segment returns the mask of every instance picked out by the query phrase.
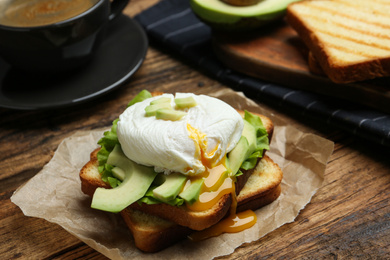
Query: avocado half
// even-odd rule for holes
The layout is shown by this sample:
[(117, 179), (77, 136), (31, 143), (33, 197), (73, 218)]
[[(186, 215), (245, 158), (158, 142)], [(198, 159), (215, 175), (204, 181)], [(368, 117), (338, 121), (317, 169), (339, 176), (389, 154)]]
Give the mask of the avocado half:
[(190, 0), (191, 7), (194, 13), (204, 22), (214, 29), (224, 31), (246, 31), (260, 27), (272, 21), (282, 18), (284, 16), (287, 7), (290, 3), (299, 1), (301, 0), (261, 0), (256, 4), (248, 6), (236, 6), (228, 4), (220, 0)]

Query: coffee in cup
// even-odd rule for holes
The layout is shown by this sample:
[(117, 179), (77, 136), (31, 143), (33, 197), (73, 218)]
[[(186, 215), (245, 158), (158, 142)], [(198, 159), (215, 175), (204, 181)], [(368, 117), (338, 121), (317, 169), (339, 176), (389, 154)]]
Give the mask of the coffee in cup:
[(18, 27), (30, 27), (46, 25), (60, 22), (76, 16), (86, 11), (96, 4), (99, 0), (0, 0), (0, 24), (2, 25)]
[(104, 39), (107, 24), (116, 18), (128, 4), (129, 0), (0, 0), (0, 56), (14, 68), (35, 72), (56, 72), (73, 69), (81, 66), (91, 59), (96, 49)]

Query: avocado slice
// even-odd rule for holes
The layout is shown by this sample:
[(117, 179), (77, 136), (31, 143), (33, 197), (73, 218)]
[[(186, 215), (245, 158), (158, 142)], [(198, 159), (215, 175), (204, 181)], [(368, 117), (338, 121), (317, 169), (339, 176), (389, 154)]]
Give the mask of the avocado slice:
[(185, 202), (191, 205), (196, 201), (198, 200), (204, 181), (204, 179), (203, 178), (199, 178), (194, 180), (193, 180), (189, 186), (178, 195), (180, 198), (184, 199)]
[(179, 194), (187, 179), (187, 176), (184, 175), (180, 173), (172, 173), (168, 175), (165, 175), (165, 182), (161, 185), (154, 189), (153, 192), (154, 197), (158, 199), (163, 202), (168, 202), (176, 198), (177, 195)]
[(231, 174), (234, 175), (236, 174), (247, 157), (247, 152), (249, 148), (249, 144), (247, 138), (243, 136), (242, 135), (237, 144), (228, 154), (228, 158), (229, 166), (231, 170)]
[(177, 108), (188, 108), (196, 106), (197, 104), (195, 100), (191, 95), (190, 97), (180, 98), (175, 98), (175, 101), (174, 99)]
[(293, 2), (302, 1), (300, 0), (262, 0), (255, 4), (246, 6), (235, 6), (224, 2), (220, 0), (190, 0), (191, 7), (193, 11), (198, 17), (200, 19), (214, 29), (222, 31), (244, 31), (258, 28), (272, 21), (282, 18), (285, 14), (287, 6)]
[(121, 145), (116, 145), (108, 158), (107, 163), (118, 167), (124, 171), (125, 176), (121, 184), (115, 188), (111, 189), (97, 188), (93, 196), (91, 208), (117, 213), (144, 196), (157, 174), (152, 167), (148, 167), (137, 164), (132, 161), (125, 156), (120, 146)]
[(162, 103), (169, 103), (171, 102), (171, 98), (167, 97), (163, 97), (156, 99), (150, 102), (150, 105), (154, 105)]
[(248, 150), (246, 154), (246, 158), (250, 155), (256, 150), (257, 146), (257, 139), (256, 130), (254, 126), (247, 121), (246, 120), (242, 120), (244, 121), (244, 126), (242, 134), (242, 136), (244, 136), (247, 138), (248, 144), (249, 145)]
[(232, 151), (228, 153), (229, 168), (231, 169), (233, 175), (237, 173), (240, 168), (242, 164), (252, 153), (256, 151), (257, 147), (257, 141), (256, 128), (250, 123), (244, 119), (244, 126), (241, 138), (237, 144)]
[(146, 106), (145, 109), (145, 115), (148, 116), (155, 116), (157, 111), (158, 110), (163, 108), (166, 109), (172, 109), (172, 107), (170, 103), (164, 102), (163, 103), (159, 103), (151, 105)]
[(113, 176), (121, 181), (123, 181), (125, 178), (126, 174), (124, 170), (119, 167), (115, 167), (111, 170), (113, 175)]
[(186, 112), (174, 110), (172, 109), (161, 108), (156, 111), (156, 119), (160, 119), (167, 120), (175, 121), (179, 120), (184, 116), (186, 115)]

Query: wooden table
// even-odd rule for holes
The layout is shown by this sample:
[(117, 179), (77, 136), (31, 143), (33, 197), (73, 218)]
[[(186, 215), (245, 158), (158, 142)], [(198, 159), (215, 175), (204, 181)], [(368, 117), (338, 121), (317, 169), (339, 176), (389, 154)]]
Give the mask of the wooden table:
[[(226, 87), (152, 46), (148, 50), (146, 59), (140, 70), (121, 88), (99, 99), (81, 106), (51, 111), (18, 111), (0, 108), (0, 234), (1, 238), (0, 251), (0, 259), (105, 259), (105, 257), (65, 231), (59, 226), (41, 219), (26, 217), (9, 199), (16, 188), (38, 173), (51, 158), (60, 141), (79, 130), (94, 129), (110, 125), (130, 99), (142, 89), (155, 90), (166, 92), (179, 92), (209, 93)], [(323, 124), (317, 124), (298, 115), (294, 115), (268, 106), (268, 109), (302, 131), (314, 133), (335, 142), (335, 149), (325, 173), (325, 183), (294, 222), (283, 226), (255, 242), (241, 246), (231, 255), (219, 258), (224, 259), (282, 258), (287, 259), (357, 259), (382, 259), (390, 257), (390, 173), (389, 149), (352, 136), (347, 133)], [(132, 17), (159, 0), (133, 0), (124, 12)]]

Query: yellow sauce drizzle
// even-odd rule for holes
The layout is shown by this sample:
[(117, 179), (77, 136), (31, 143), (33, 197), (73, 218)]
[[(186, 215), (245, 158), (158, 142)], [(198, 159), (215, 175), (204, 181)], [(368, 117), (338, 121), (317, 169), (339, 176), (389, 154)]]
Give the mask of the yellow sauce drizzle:
[(233, 233), (242, 231), (251, 227), (257, 222), (257, 217), (255, 213), (251, 210), (247, 210), (233, 215), (229, 215), (229, 216), (218, 223), (202, 231), (196, 232), (190, 235), (189, 238), (193, 241), (198, 241), (206, 239), (212, 237), (217, 236), (223, 233)]
[[(216, 165), (213, 164), (209, 158), (218, 150), (218, 145), (209, 155), (205, 152), (207, 148), (207, 140), (206, 135), (202, 133), (197, 129), (188, 124), (187, 125), (187, 129), (189, 133), (189, 137), (193, 140), (196, 148), (196, 158), (200, 158), (206, 169), (205, 173), (196, 178), (204, 178), (204, 183), (198, 200), (191, 205), (187, 204), (188, 208), (193, 211), (203, 211), (211, 208), (225, 195), (230, 193), (232, 197), (232, 203), (230, 209), (230, 213), (228, 217), (211, 227), (202, 231), (196, 232), (189, 236), (190, 239), (196, 241), (202, 240), (210, 237), (217, 236), (223, 233), (232, 233), (242, 231), (251, 227), (257, 222), (257, 218), (255, 214), (252, 210), (236, 213), (237, 203), (234, 179), (230, 177), (230, 173), (226, 164), (226, 156)], [(189, 186), (196, 177), (188, 180), (183, 189)]]
[(203, 211), (211, 208), (215, 204), (216, 204), (223, 195), (231, 193), (234, 188), (234, 184), (231, 178), (226, 178), (220, 187), (215, 191), (204, 191), (199, 195), (199, 199), (194, 203), (191, 205), (187, 205), (188, 208), (193, 211)]
[(227, 168), (226, 163), (226, 156), (225, 156), (220, 163), (216, 166), (212, 168), (207, 168), (206, 172), (204, 176), (204, 182), (205, 188), (209, 191), (214, 191), (218, 189), (222, 184), (224, 180), (228, 177), (229, 171)]

